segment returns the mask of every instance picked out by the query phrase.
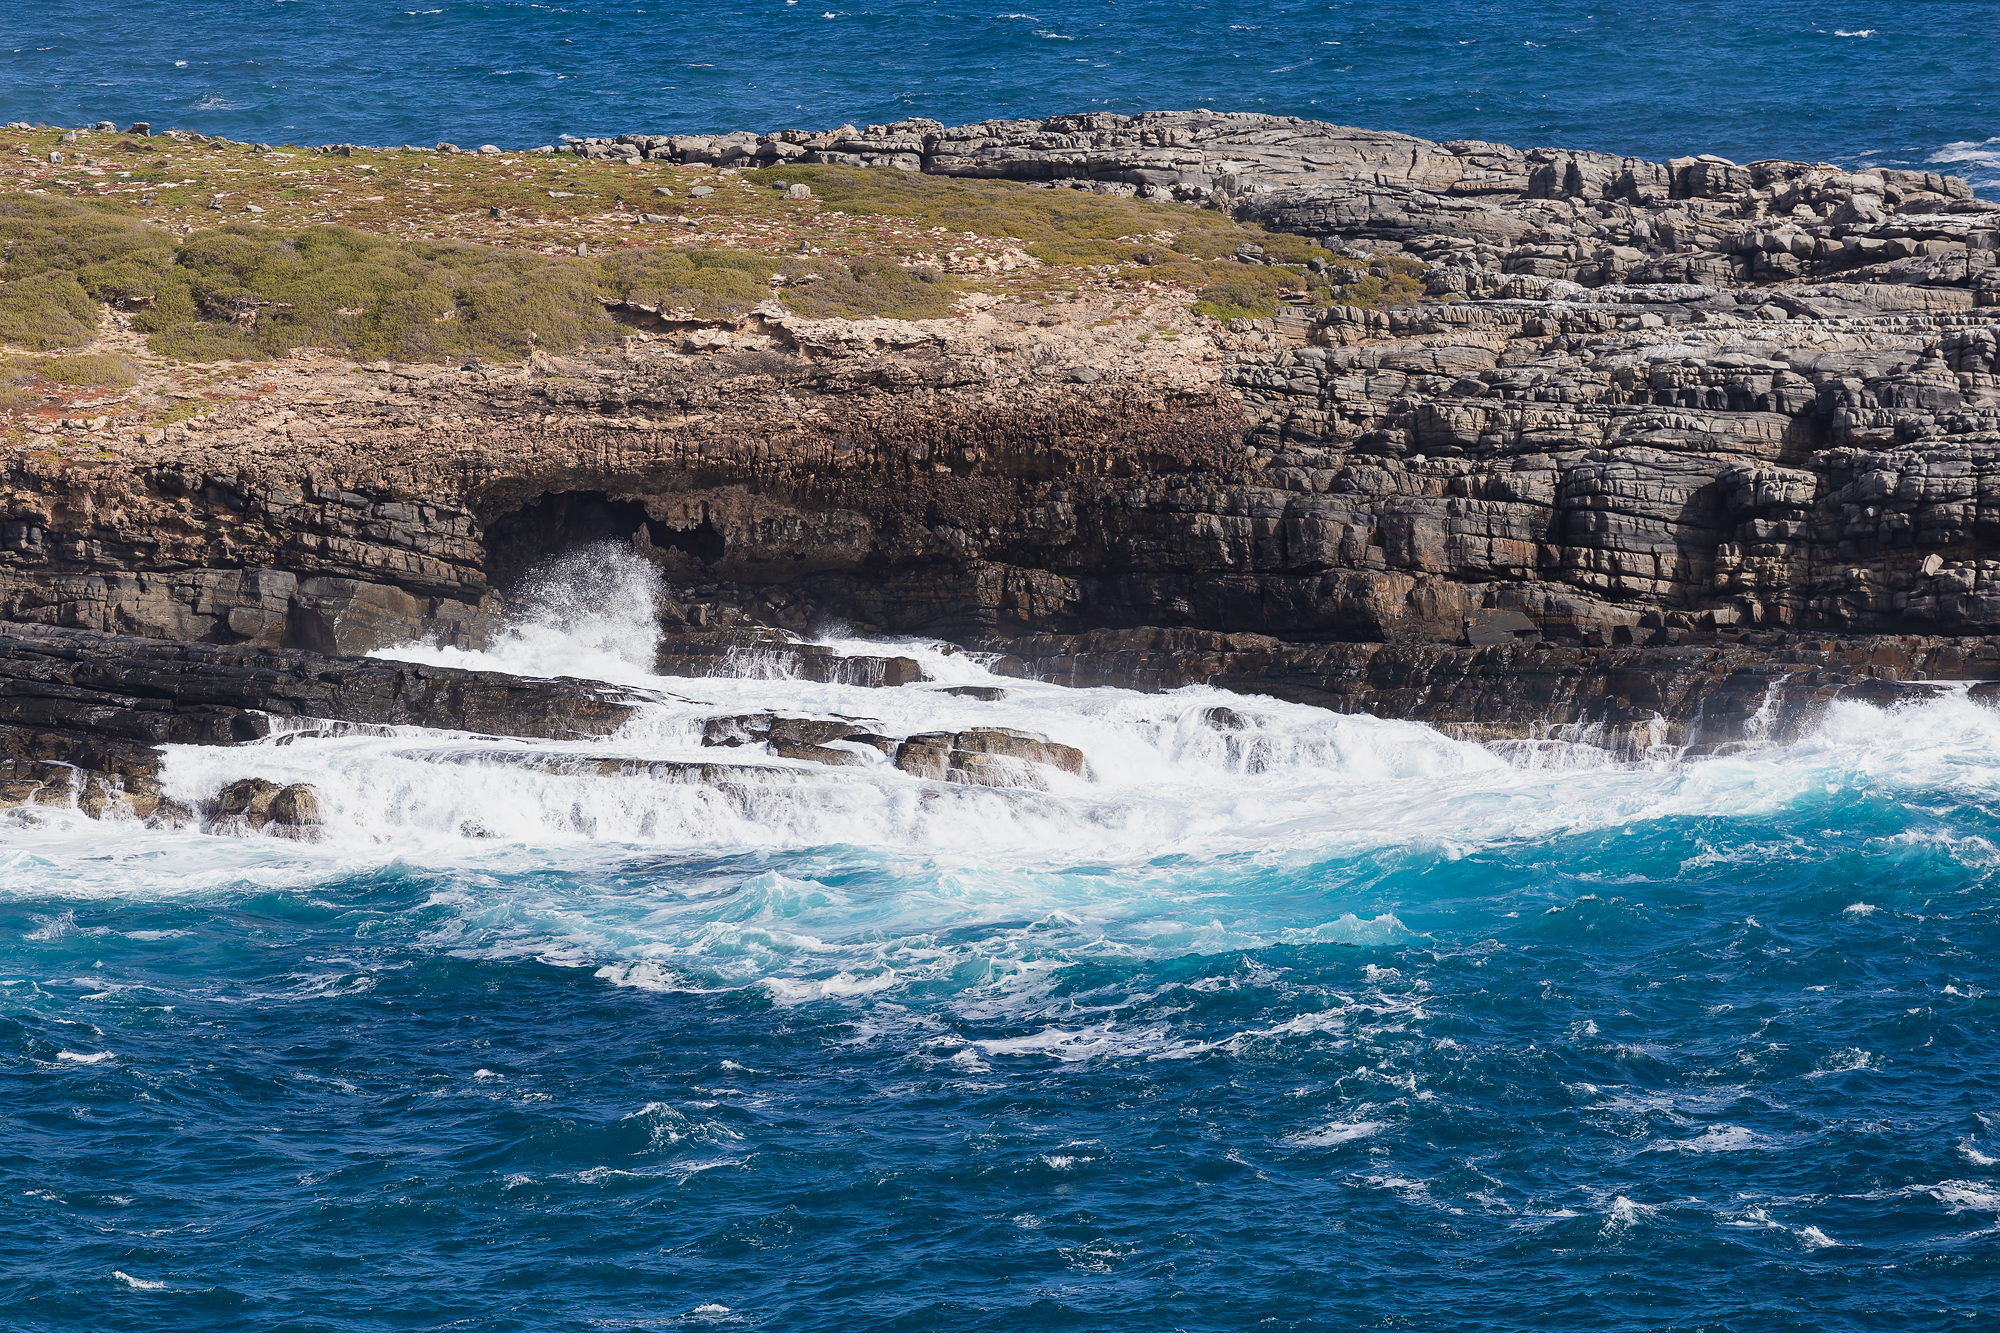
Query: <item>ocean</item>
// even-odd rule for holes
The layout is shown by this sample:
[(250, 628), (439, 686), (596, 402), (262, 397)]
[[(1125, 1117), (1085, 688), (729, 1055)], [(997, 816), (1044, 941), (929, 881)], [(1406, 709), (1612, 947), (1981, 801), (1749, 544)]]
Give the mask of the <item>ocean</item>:
[[(1192, 688), (1151, 695), (995, 678), (971, 655), (907, 641), (933, 682), (882, 690), (787, 680), (752, 657), (729, 680), (651, 677), (651, 583), (633, 556), (604, 555), (488, 652), (408, 648), (391, 657), (620, 682), (651, 701), (609, 742), (508, 742), (410, 729), (171, 752), (166, 785), (187, 801), (245, 774), (318, 786), (328, 822), (322, 843), (145, 831), (44, 808), (0, 831), (0, 1303), (10, 1328), (42, 1330), (1272, 1329), (1950, 1329), (1991, 1327), (2000, 1263), (2000, 996), (2000, 715), (1959, 694), (1893, 712), (1837, 704), (1807, 739), (1699, 761), (1549, 742), (1482, 748), (1419, 726)], [(762, 710), (867, 719), (889, 734), (1000, 725), (1077, 745), (1090, 769), (1037, 792), (928, 784), (886, 767), (791, 766), (768, 783), (709, 788), (596, 770), (585, 759), (703, 757), (701, 719)]]
[(562, 135), (828, 128), (925, 116), (955, 124), (984, 118), (1199, 107), (1293, 115), (1429, 137), (1582, 148), (1659, 158), (1710, 151), (1743, 162), (1769, 157), (1953, 171), (1988, 187), (2000, 185), (2000, 62), (1993, 0), (1770, 0), (1766, 3), (1441, 0), (1431, 3), (1078, 0), (980, 5), (947, 0), (566, 3), (537, 0), (42, 0), (0, 13), (0, 119), (63, 124), (141, 120), (255, 141), (539, 145)]
[[(596, 743), (512, 742), (408, 729), (171, 752), (167, 786), (188, 801), (249, 773), (318, 787), (329, 823), (320, 843), (151, 831), (42, 807), (0, 819), (0, 1326), (43, 1333), (768, 1330), (1968, 1330), (2000, 1326), (2000, 715), (1960, 693), (1890, 712), (1841, 703), (1802, 739), (1704, 759), (1548, 742), (1484, 747), (1422, 727), (1193, 688), (1151, 695), (995, 678), (977, 656), (911, 641), (932, 682), (877, 691), (793, 680), (753, 657), (731, 679), (657, 679), (644, 568), (601, 554), (485, 653), (406, 647), (393, 657), (617, 682), (649, 700), (621, 735)], [(1017, 14), (933, 4), (555, 5), (308, 0), (86, 6), (65, 0), (0, 15), (0, 119), (143, 120), (259, 140), (540, 144), (561, 133), (751, 128), (1201, 105), (1305, 115), (1444, 138), (1939, 167), (2000, 185), (2000, 88), (1990, 1), (1836, 5), (1048, 4)], [(763, 711), (865, 718), (891, 734), (1000, 725), (1077, 746), (1090, 770), (1035, 792), (926, 784), (883, 765), (786, 767), (769, 782), (713, 789), (600, 770), (594, 759), (699, 758), (702, 718)]]

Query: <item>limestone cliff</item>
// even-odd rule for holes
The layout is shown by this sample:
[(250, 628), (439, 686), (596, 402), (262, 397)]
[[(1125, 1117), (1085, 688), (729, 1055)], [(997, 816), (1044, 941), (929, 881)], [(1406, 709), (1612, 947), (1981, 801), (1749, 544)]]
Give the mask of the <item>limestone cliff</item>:
[[(1694, 158), (1659, 164), (1586, 153), (1419, 140), (1270, 117), (1162, 113), (701, 140), (638, 135), (577, 145), (580, 155), (737, 163), (822, 162), (1023, 180), (1176, 199), (1310, 236), (1359, 265), (1422, 259), (1427, 296), (1404, 307), (1308, 307), (1222, 326), (1137, 272), (1080, 283), (1069, 301), (966, 300), (950, 319), (805, 321), (772, 304), (735, 323), (697, 326), (624, 310), (633, 334), (616, 354), (431, 368), (299, 358), (269, 371), (270, 392), (88, 456), (63, 447), (73, 422), (44, 429), (0, 458), (0, 614), (13, 621), (218, 644), (350, 654), (410, 636), (477, 642), (521, 572), (563, 549), (612, 538), (657, 562), (675, 589), (667, 630), (687, 662), (719, 644), (830, 625), (971, 642), (1065, 678), (1171, 684), (1193, 678), (1500, 730), (1587, 720), (1690, 722), (1705, 695), (1689, 672), (1721, 677), (1806, 650), (1819, 694), (1871, 676), (1984, 675), (2000, 613), (2000, 212), (1950, 177)], [(1496, 683), (1540, 674), (1570, 684), (1526, 694)], [(1681, 683), (1631, 687), (1633, 671)]]

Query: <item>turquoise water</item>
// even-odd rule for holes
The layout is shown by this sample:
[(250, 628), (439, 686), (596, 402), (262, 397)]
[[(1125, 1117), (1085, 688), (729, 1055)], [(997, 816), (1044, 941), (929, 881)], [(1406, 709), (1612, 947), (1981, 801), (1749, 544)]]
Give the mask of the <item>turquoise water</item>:
[[(527, 628), (492, 655), (414, 654), (535, 672), (553, 663), (661, 692), (624, 734), (593, 752), (656, 757), (700, 753), (690, 719), (760, 707), (865, 717), (894, 733), (981, 724), (1036, 729), (1084, 749), (1093, 772), (1037, 793), (928, 785), (885, 768), (795, 768), (793, 781), (724, 792), (501, 761), (580, 749), (404, 733), (172, 753), (167, 786), (187, 798), (245, 773), (317, 784), (330, 821), (322, 844), (148, 832), (45, 811), (0, 831), (0, 1299), (9, 1327), (40, 1330), (1157, 1329), (1952, 1329), (1989, 1327), (2000, 1262), (2000, 1054), (1993, 959), (2000, 944), (2000, 714), (1957, 696), (1891, 714), (1843, 704), (1807, 740), (1721, 759), (1618, 762), (1556, 744), (1498, 753), (1406, 725), (1194, 690), (1156, 697), (1005, 682), (1002, 701), (769, 680), (654, 681), (642, 671), (643, 619), (615, 606)], [(975, 663), (910, 644), (943, 684), (991, 681)], [(1202, 718), (1224, 700), (1252, 725), (1218, 734)]]
[(252, 140), (544, 144), (560, 134), (832, 127), (926, 115), (948, 122), (1075, 111), (1202, 107), (1297, 115), (1435, 137), (1583, 147), (1662, 158), (1689, 152), (1939, 168), (2000, 185), (2000, 75), (1993, 0), (1846, 0), (1842, 3), (1504, 3), (1458, 0), (1427, 4), (1100, 0), (970, 5), (954, 0), (560, 3), (541, 0), (179, 0), (169, 5), (57, 0), (0, 13), (0, 118), (60, 123), (144, 119)]

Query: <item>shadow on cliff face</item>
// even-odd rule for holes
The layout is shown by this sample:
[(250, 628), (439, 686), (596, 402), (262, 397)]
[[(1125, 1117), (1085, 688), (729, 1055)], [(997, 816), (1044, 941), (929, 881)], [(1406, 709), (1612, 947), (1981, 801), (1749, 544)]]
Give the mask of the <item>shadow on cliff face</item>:
[(676, 529), (649, 519), (641, 502), (613, 499), (599, 491), (546, 493), (529, 504), (493, 519), (484, 532), (488, 585), (505, 591), (516, 587), (529, 571), (553, 558), (608, 541), (628, 544), (643, 534), (643, 543), (661, 551), (678, 551), (706, 566), (717, 562), (724, 552), (724, 538), (707, 519), (694, 528)]

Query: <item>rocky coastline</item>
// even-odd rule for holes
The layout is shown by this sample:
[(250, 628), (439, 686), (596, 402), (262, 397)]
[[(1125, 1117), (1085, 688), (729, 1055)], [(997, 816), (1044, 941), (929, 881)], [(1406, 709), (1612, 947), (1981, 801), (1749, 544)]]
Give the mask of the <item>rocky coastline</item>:
[[(1288, 302), (1272, 316), (1216, 321), (1140, 267), (1082, 276), (1056, 298), (965, 297), (941, 319), (806, 319), (774, 299), (728, 321), (609, 301), (628, 336), (613, 350), (428, 366), (300, 354), (266, 371), (271, 391), (79, 455), (88, 419), (34, 420), (0, 454), (0, 800), (189, 820), (160, 806), (155, 745), (243, 743), (284, 725), (428, 725), (499, 737), (602, 736), (626, 715), (619, 692), (581, 682), (535, 682), (360, 658), (403, 641), (480, 646), (502, 626), (517, 579), (540, 561), (603, 540), (628, 545), (666, 580), (659, 668), (668, 675), (725, 672), (743, 651), (780, 654), (801, 675), (895, 688), (922, 675), (909, 657), (836, 655), (809, 642), (824, 631), (940, 639), (989, 655), (999, 673), (1151, 690), (1198, 682), (1513, 742), (1557, 734), (1625, 750), (1665, 744), (1698, 752), (1795, 735), (1834, 697), (1890, 704), (2000, 671), (2000, 210), (1949, 176), (1695, 156), (1657, 163), (1594, 153), (1422, 140), (1274, 116), (1157, 113), (712, 137), (637, 135), (575, 141), (569, 154), (591, 164), (666, 161), (727, 171), (796, 163), (1004, 181), (1208, 208), (1289, 237), (1374, 275), (1418, 274), (1422, 295), (1369, 307)], [(926, 741), (905, 771), (971, 782), (990, 742)], [(299, 827), (302, 797), (240, 792), (201, 818)], [(1217, 267), (1276, 265), (1251, 244)]]

